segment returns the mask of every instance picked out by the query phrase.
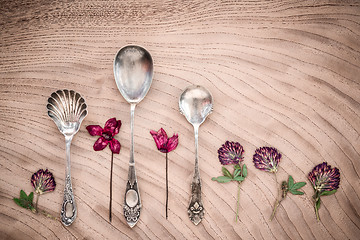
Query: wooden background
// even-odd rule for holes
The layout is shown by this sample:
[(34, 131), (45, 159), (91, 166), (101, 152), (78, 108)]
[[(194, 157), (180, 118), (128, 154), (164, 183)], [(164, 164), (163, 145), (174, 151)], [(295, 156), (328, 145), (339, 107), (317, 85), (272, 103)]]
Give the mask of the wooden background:
[[(360, 234), (360, 1), (274, 1), (156, 1), (88, 1), (2, 0), (0, 22), (1, 30), (0, 101), (0, 239), (356, 239)], [(47, 114), (46, 108), (47, 98), (57, 89), (72, 89), (80, 92), (87, 101), (89, 113), (73, 141), (72, 150), (73, 185), (78, 207), (78, 218), (69, 228), (19, 207), (12, 200), (22, 188), (28, 193), (32, 191), (30, 176), (40, 168), (47, 168), (54, 173), (57, 184), (55, 192), (43, 195), (38, 205), (56, 215), (60, 212), (64, 183), (65, 159), (65, 145), (63, 137)], [(148, 95), (138, 106), (135, 113), (135, 155), (139, 185), (143, 204), (140, 221), (132, 230), (127, 225), (121, 212), (128, 166), (130, 141), (130, 107), (118, 92), (113, 75), (113, 59), (119, 48), (129, 44), (144, 46), (151, 54), (154, 61), (154, 79)], [(194, 160), (194, 140), (192, 127), (178, 111), (178, 99), (182, 91), (191, 84), (200, 84), (209, 89), (214, 97), (214, 112), (200, 128), (199, 150), (204, 202), (206, 213), (201, 225), (195, 226), (188, 220), (187, 211)], [(283, 154), (278, 177), (283, 181), (291, 174), (296, 181), (307, 181), (303, 196), (289, 195), (278, 210), (276, 217), (272, 222), (268, 222), (276, 193), (276, 185), (273, 175), (254, 169), (252, 157), (256, 147), (274, 146)], [(240, 222), (235, 222), (237, 184), (233, 183), (221, 184), (211, 181), (211, 177), (221, 175), (221, 166), (217, 158), (217, 150), (226, 140), (239, 141), (245, 148), (244, 162), (248, 165), (249, 175), (242, 185), (240, 195)], [(110, 149), (94, 153), (92, 146), (96, 139), (86, 132), (85, 125), (102, 124), (111, 117), (121, 119), (123, 124), (117, 138), (123, 144), (120, 154), (115, 156), (113, 200), (113, 223), (108, 223)], [(338, 192), (332, 196), (324, 197), (320, 212), (321, 222), (316, 222), (312, 201), (313, 190), (306, 178), (307, 173), (316, 165), (324, 161), (339, 168), (341, 173), (341, 183)], [(179, 133), (179, 147), (169, 154), (170, 184), (169, 219), (165, 220), (165, 155), (157, 151), (149, 131), (163, 127), (169, 134)]]

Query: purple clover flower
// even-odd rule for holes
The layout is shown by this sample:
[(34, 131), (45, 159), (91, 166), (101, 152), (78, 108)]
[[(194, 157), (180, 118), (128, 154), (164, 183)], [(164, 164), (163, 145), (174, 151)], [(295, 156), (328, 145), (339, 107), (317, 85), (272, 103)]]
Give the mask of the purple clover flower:
[(233, 142), (227, 141), (218, 149), (218, 156), (219, 160), (222, 165), (237, 164), (239, 164), (239, 162), (243, 161), (242, 156), (244, 150), (241, 144), (237, 142)]
[(308, 178), (316, 192), (321, 193), (326, 191), (330, 191), (335, 190), (339, 188), (340, 178), (340, 173), (338, 168), (330, 168), (332, 167), (326, 163), (328, 162), (324, 162), (314, 167), (312, 171), (308, 174)]
[(265, 171), (274, 173), (278, 170), (277, 168), (281, 158), (281, 154), (279, 153), (277, 149), (270, 147), (261, 147), (257, 149), (256, 149), (255, 153), (253, 157), (253, 161), (256, 168)]
[(34, 187), (35, 193), (36, 193), (40, 195), (46, 192), (50, 192), (54, 191), (55, 187), (56, 187), (56, 183), (54, 179), (53, 174), (47, 169), (44, 171), (43, 169), (39, 169), (37, 172), (32, 175), (31, 180), (32, 186)]
[(340, 179), (340, 173), (338, 168), (330, 168), (332, 167), (326, 163), (328, 162), (323, 162), (323, 163), (316, 165), (313, 169), (308, 175), (308, 178), (314, 188), (315, 194), (313, 195), (315, 212), (318, 222), (320, 219), (319, 213), (319, 209), (321, 204), (321, 196), (327, 195), (331, 195), (335, 193), (339, 187)]

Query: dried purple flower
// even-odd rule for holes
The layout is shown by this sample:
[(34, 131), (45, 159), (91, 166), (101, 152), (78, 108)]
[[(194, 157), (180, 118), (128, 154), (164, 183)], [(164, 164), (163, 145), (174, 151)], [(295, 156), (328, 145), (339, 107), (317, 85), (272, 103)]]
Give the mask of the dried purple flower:
[(253, 161), (256, 168), (265, 171), (269, 172), (276, 173), (278, 169), (277, 168), (281, 158), (281, 154), (279, 153), (277, 149), (270, 147), (261, 147), (257, 149), (256, 149), (255, 153), (253, 157)]
[(173, 134), (172, 138), (168, 138), (167, 134), (163, 128), (160, 128), (157, 132), (153, 130), (149, 131), (152, 136), (154, 140), (159, 151), (163, 153), (166, 153), (166, 219), (168, 219), (168, 153), (174, 150), (178, 145), (178, 134)]
[(33, 203), (34, 193), (35, 192), (31, 192), (28, 196), (22, 189), (20, 192), (20, 197), (18, 198), (13, 198), (14, 202), (21, 207), (31, 210), (34, 213), (39, 213), (49, 218), (56, 220), (59, 220), (55, 217), (43, 210), (39, 210), (38, 207), (39, 196), (47, 192), (51, 192), (55, 190), (56, 184), (52, 173), (47, 169), (44, 171), (43, 169), (39, 169), (38, 171), (33, 174), (30, 180), (31, 183), (34, 188), (37, 197), (36, 200), (35, 207)]
[[(281, 159), (281, 155), (276, 148), (268, 147), (260, 147), (255, 150), (255, 154), (253, 156), (253, 161), (256, 168), (260, 170), (272, 173), (274, 173), (275, 179), (277, 185), (279, 184), (277, 178), (276, 174), (278, 170), (278, 165)], [(275, 215), (275, 213), (282, 200), (284, 199), (286, 195), (289, 190), (287, 189), (282, 190), (283, 186), (283, 183), (281, 186), (282, 194), (283, 195), (280, 195), (279, 188), (277, 188), (278, 194), (277, 192), (277, 197), (275, 202), (272, 214), (270, 218), (270, 222), (272, 220)]]
[(54, 179), (53, 174), (47, 169), (44, 171), (43, 169), (39, 169), (37, 172), (32, 175), (31, 180), (32, 185), (34, 188), (36, 193), (40, 195), (46, 192), (50, 192), (54, 191), (55, 187), (56, 187), (56, 183)]
[(321, 203), (320, 197), (323, 196), (330, 195), (335, 193), (339, 187), (340, 179), (340, 173), (338, 168), (330, 168), (332, 167), (326, 163), (328, 162), (324, 162), (314, 167), (312, 171), (308, 174), (308, 178), (312, 185), (314, 189), (315, 193), (313, 196), (314, 202), (314, 206), (317, 220), (320, 220), (318, 211), (320, 207)]
[(177, 148), (178, 142), (178, 134), (175, 134), (170, 138), (169, 139), (164, 129), (162, 128), (161, 127), (159, 131), (157, 131), (151, 130), (150, 133), (154, 139), (155, 142), (157, 147), (160, 152), (167, 153), (172, 151)]
[(45, 171), (42, 169), (40, 169), (32, 175), (31, 179), (31, 183), (34, 188), (35, 192), (37, 196), (35, 207), (36, 212), (38, 212), (38, 204), (39, 196), (44, 193), (54, 191), (56, 186), (56, 182), (55, 181), (52, 173), (47, 169)]
[(239, 218), (239, 209), (240, 201), (239, 203), (240, 193), (240, 186), (247, 176), (248, 173), (246, 164), (240, 165), (243, 160), (242, 154), (245, 152), (241, 144), (237, 142), (226, 141), (218, 150), (218, 156), (219, 160), (222, 165), (226, 165), (233, 164), (234, 169), (232, 174), (227, 168), (223, 166), (222, 169), (223, 176), (213, 177), (212, 180), (221, 183), (225, 183), (229, 182), (234, 181), (238, 183), (237, 205), (236, 214), (236, 223)]
[(243, 148), (241, 144), (237, 142), (233, 142), (227, 141), (218, 149), (218, 156), (219, 160), (222, 165), (237, 164), (239, 164), (239, 162), (243, 161), (242, 156), (243, 152), (244, 152)]
[(104, 128), (98, 125), (90, 125), (86, 127), (86, 128), (91, 136), (100, 136), (94, 144), (92, 148), (96, 151), (100, 151), (102, 150), (109, 144), (110, 150), (111, 148), (112, 153), (119, 154), (121, 146), (120, 142), (113, 137), (118, 134), (121, 126), (121, 120), (116, 120), (116, 118), (112, 118), (106, 121)]
[(312, 171), (308, 174), (308, 178), (312, 185), (315, 191), (321, 193), (325, 191), (330, 191), (335, 190), (339, 188), (340, 178), (340, 173), (338, 168), (331, 168), (331, 165), (328, 165), (326, 161), (314, 167)]
[(109, 220), (111, 223), (112, 219), (112, 186), (113, 164), (113, 160), (114, 154), (119, 154), (121, 147), (120, 142), (114, 138), (119, 132), (119, 130), (122, 124), (120, 120), (116, 120), (116, 118), (111, 118), (106, 121), (104, 128), (98, 125), (88, 125), (86, 128), (91, 136), (99, 136), (92, 148), (96, 151), (100, 151), (106, 148), (108, 144), (112, 153), (111, 157), (110, 180), (110, 190), (109, 213)]

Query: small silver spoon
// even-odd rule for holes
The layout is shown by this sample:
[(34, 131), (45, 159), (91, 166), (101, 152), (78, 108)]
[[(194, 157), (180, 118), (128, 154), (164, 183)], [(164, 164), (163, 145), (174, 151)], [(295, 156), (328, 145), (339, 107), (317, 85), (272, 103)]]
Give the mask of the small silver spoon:
[(71, 176), (70, 149), (72, 138), (79, 130), (82, 120), (87, 116), (87, 106), (84, 99), (82, 98), (80, 94), (72, 90), (59, 90), (51, 94), (47, 104), (48, 114), (53, 120), (61, 133), (65, 136), (66, 150), (66, 157), (67, 161), (64, 194), (63, 202), (61, 210), (61, 220), (64, 225), (67, 226), (71, 225), (77, 216), (77, 210), (72, 189)]
[(141, 200), (135, 171), (134, 148), (134, 138), (133, 134), (134, 124), (134, 113), (137, 102), (138, 103), (145, 97), (151, 86), (153, 74), (153, 62), (150, 54), (142, 47), (129, 45), (131, 46), (126, 46), (119, 50), (114, 61), (114, 73), (115, 81), (120, 92), (126, 101), (131, 105), (131, 144), (129, 166), (128, 179), (125, 193), (124, 206), (124, 215), (128, 225), (132, 228), (138, 221), (140, 215), (141, 205)]
[(199, 168), (198, 163), (198, 134), (199, 126), (205, 121), (206, 117), (210, 114), (212, 110), (213, 104), (212, 96), (208, 90), (201, 86), (196, 85), (187, 87), (181, 95), (179, 101), (179, 105), (180, 111), (186, 118), (188, 122), (192, 124), (194, 128), (195, 140), (195, 169), (193, 178), (191, 186), (191, 196), (190, 203), (188, 209), (188, 214), (191, 221), (196, 225), (200, 223), (203, 217), (204, 213), (204, 209), (201, 197), (201, 184)]

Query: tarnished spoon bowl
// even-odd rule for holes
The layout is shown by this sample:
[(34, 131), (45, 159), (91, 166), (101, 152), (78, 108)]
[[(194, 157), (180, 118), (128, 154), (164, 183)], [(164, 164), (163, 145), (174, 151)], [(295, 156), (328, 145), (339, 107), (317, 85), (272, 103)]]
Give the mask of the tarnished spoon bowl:
[(188, 209), (188, 214), (191, 221), (196, 225), (200, 223), (203, 217), (204, 213), (204, 209), (201, 197), (201, 182), (199, 169), (198, 164), (198, 131), (199, 127), (205, 120), (207, 116), (211, 113), (213, 106), (213, 101), (212, 96), (208, 90), (201, 86), (194, 85), (185, 89), (181, 95), (179, 101), (179, 105), (180, 111), (186, 118), (188, 122), (192, 124), (194, 128), (195, 140), (195, 168), (194, 175), (191, 186), (191, 196), (190, 203)]
[(72, 90), (59, 90), (51, 94), (47, 104), (48, 114), (53, 120), (61, 133), (65, 136), (66, 150), (66, 156), (67, 162), (63, 204), (61, 210), (61, 220), (64, 225), (67, 226), (71, 225), (77, 216), (77, 210), (72, 189), (71, 176), (70, 149), (71, 142), (73, 137), (79, 130), (82, 120), (87, 116), (87, 106), (84, 99), (82, 98), (80, 94)]
[(114, 75), (117, 86), (120, 92), (126, 101), (131, 105), (131, 145), (129, 165), (128, 179), (125, 193), (124, 206), (124, 216), (129, 226), (132, 227), (137, 223), (140, 215), (141, 203), (140, 195), (135, 171), (134, 148), (133, 132), (134, 124), (134, 118), (135, 106), (145, 97), (151, 86), (153, 74), (153, 62), (151, 56), (148, 51), (141, 47), (137, 46), (126, 46), (119, 50), (114, 61)]
[(136, 104), (140, 102), (146, 95), (150, 88), (152, 82), (153, 72), (153, 62), (151, 56), (148, 51), (141, 47), (137, 46), (130, 45), (120, 49), (115, 58), (114, 65), (114, 73), (115, 81), (120, 92), (126, 101), (132, 104)]
[(212, 96), (208, 90), (201, 86), (197, 85), (193, 85), (185, 89), (180, 97), (179, 102), (179, 107), (181, 112), (192, 125), (201, 125), (205, 121), (206, 117), (210, 114), (212, 110), (213, 104)]

